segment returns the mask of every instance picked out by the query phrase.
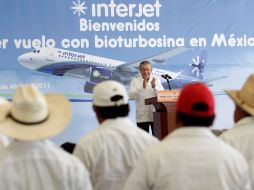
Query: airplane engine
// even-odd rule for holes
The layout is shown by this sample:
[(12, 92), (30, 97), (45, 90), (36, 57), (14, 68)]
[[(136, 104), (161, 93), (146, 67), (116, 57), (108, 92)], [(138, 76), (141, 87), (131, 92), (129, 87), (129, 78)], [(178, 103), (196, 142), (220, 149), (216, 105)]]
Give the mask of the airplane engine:
[(93, 67), (91, 70), (90, 78), (90, 82), (97, 83), (101, 82), (102, 81), (112, 79), (112, 71), (104, 69), (104, 68)]
[(92, 67), (91, 70), (90, 77), (89, 81), (87, 80), (84, 86), (84, 92), (88, 93), (92, 93), (93, 89), (93, 88), (96, 84), (101, 82), (105, 80), (109, 80), (112, 79), (112, 71), (101, 68), (96, 67)]

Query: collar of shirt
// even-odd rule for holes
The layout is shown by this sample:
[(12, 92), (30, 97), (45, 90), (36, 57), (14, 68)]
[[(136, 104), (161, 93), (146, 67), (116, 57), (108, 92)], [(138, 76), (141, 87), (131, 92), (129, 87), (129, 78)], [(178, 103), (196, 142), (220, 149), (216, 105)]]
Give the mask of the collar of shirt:
[(27, 149), (29, 146), (29, 148), (43, 146), (41, 147), (51, 146), (53, 145), (54, 147), (54, 143), (49, 140), (45, 139), (41, 140), (28, 141), (16, 140), (16, 138), (13, 142), (13, 143), (10, 144), (10, 147), (14, 146), (15, 147), (19, 147), (19, 149)]
[(189, 137), (204, 138), (216, 138), (212, 133), (209, 128), (205, 127), (201, 127), (190, 126), (186, 127), (182, 127), (175, 130), (162, 141), (166, 141), (175, 138), (185, 138)]
[(112, 119), (108, 119), (101, 123), (100, 127), (122, 127), (123, 123), (126, 126), (131, 126), (133, 125), (128, 117), (119, 117)]
[[(151, 74), (149, 78), (148, 82), (152, 82), (150, 81), (154, 78), (157, 78)], [(140, 74), (139, 79), (139, 80), (143, 82), (143, 80), (144, 80), (142, 76)]]
[(242, 126), (243, 125), (254, 124), (254, 117), (250, 116), (246, 117), (245, 117), (238, 121), (235, 125), (235, 127)]

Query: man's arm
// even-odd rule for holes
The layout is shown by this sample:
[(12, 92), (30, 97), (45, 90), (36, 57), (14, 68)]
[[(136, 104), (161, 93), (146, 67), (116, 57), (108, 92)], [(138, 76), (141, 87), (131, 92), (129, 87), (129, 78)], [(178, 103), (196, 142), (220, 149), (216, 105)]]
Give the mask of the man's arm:
[(160, 90), (164, 90), (164, 88), (159, 78), (156, 78), (154, 82), (155, 83), (154, 88), (156, 91)]
[(131, 99), (135, 99), (133, 100), (137, 99), (138, 89), (139, 91), (137, 84), (136, 83), (136, 79), (135, 78), (133, 79), (132, 80), (130, 84), (129, 97)]
[(135, 165), (135, 166), (132, 171), (125, 183), (122, 190), (147, 190), (151, 189), (151, 183), (153, 183), (152, 180), (149, 179), (149, 173), (148, 169), (150, 170), (149, 166), (143, 156)]
[(94, 155), (90, 155), (93, 154), (87, 149), (91, 148), (89, 146), (88, 144), (87, 147), (89, 147), (89, 148), (85, 149), (84, 149), (81, 147), (85, 145), (81, 145), (77, 144), (75, 147), (73, 154), (75, 156), (79, 158), (80, 160), (85, 166), (88, 170), (90, 174), (92, 174), (93, 166), (93, 161), (95, 158), (95, 157), (93, 158)]

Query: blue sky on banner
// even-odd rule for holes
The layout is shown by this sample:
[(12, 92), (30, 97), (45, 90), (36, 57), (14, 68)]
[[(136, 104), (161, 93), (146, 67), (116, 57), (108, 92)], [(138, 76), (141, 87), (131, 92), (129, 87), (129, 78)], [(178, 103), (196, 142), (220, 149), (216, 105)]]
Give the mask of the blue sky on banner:
[[(31, 0), (20, 1), (16, 0), (10, 1), (0, 0), (0, 10), (2, 14), (0, 18), (1, 31), (0, 36), (0, 50), (2, 74), (2, 78), (10, 89), (5, 91), (11, 94), (12, 88), (9, 87), (33, 81), (40, 86), (46, 86), (45, 91), (54, 91), (66, 92), (66, 86), (73, 95), (78, 94), (82, 91), (84, 81), (70, 78), (50, 76), (29, 70), (18, 63), (17, 56), (30, 51), (35, 47), (49, 45), (69, 50), (101, 56), (124, 61), (135, 61), (177, 46), (168, 44), (164, 46), (155, 45), (128, 48), (120, 47), (119, 43), (112, 48), (105, 40), (117, 40), (119, 36), (126, 39), (133, 40), (139, 37), (147, 40), (152, 38), (162, 40), (168, 38), (179, 41), (179, 46), (184, 45), (192, 50), (178, 56), (168, 59), (166, 64), (156, 64), (155, 67), (179, 71), (188, 65), (195, 50), (199, 48), (204, 48), (208, 50), (208, 63), (205, 77), (209, 79), (219, 75), (228, 76), (225, 81), (236, 75), (246, 75), (246, 71), (253, 71), (248, 68), (253, 66), (253, 58), (254, 31), (251, 25), (253, 18), (252, 9), (254, 2), (250, 0), (223, 1), (215, 0), (193, 0), (189, 1), (177, 0), (163, 1), (156, 0), (132, 1), (106, 0), (97, 2), (77, 0), (70, 1), (56, 0), (35, 1)], [(192, 38), (204, 40), (202, 44), (190, 43)], [(85, 39), (88, 43), (81, 45), (77, 45), (76, 40)], [(101, 28), (103, 24), (110, 24), (110, 28), (105, 31)], [(123, 29), (126, 23), (130, 24), (134, 29)], [(103, 41), (103, 46), (99, 47), (98, 40)], [(243, 69), (237, 73), (233, 72), (239, 68)], [(218, 90), (223, 88), (215, 85)], [(115, 27), (116, 23), (122, 26)]]

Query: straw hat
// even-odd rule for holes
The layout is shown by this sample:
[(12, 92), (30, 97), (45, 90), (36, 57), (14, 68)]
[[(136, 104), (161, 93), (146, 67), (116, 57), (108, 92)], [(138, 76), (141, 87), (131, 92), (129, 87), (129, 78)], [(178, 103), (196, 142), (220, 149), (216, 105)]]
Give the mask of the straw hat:
[(0, 103), (0, 132), (9, 136), (16, 139), (27, 141), (43, 139), (54, 136), (64, 130), (68, 125), (71, 119), (72, 112), (70, 103), (64, 96), (57, 94), (49, 94), (43, 95), (38, 89), (31, 85), (27, 86), (21, 86), (16, 89), (13, 99), (12, 103)]
[(254, 116), (254, 74), (251, 74), (245, 82), (241, 90), (225, 90), (225, 91), (236, 104), (238, 106), (248, 113)]

